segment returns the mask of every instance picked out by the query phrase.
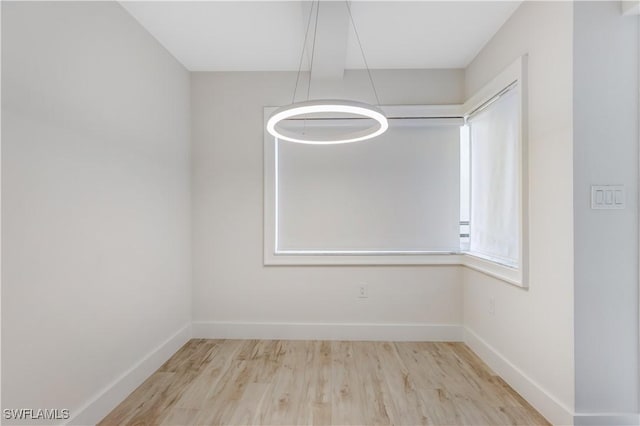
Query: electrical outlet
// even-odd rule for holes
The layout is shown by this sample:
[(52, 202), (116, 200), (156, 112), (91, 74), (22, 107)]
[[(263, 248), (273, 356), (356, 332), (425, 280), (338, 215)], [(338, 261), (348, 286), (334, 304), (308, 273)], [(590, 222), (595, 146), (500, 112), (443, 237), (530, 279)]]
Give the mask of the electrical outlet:
[(366, 284), (360, 284), (358, 288), (358, 299), (367, 299), (368, 297), (368, 288)]
[(490, 297), (489, 300), (489, 307), (488, 305), (490, 315), (495, 315), (495, 301), (494, 297)]

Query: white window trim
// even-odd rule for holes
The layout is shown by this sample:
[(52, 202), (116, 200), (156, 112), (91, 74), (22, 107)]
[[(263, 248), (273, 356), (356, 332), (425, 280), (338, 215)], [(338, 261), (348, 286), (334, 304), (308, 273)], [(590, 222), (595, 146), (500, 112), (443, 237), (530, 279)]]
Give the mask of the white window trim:
[[(412, 252), (408, 251), (386, 252), (359, 252), (276, 251), (277, 226), (276, 213), (277, 196), (276, 191), (276, 146), (271, 135), (264, 131), (264, 248), (264, 265), (300, 265), (455, 265), (464, 266), (522, 288), (528, 288), (529, 253), (528, 246), (528, 174), (526, 104), (527, 106), (526, 56), (522, 56), (510, 65), (462, 105), (383, 106), (382, 109), (388, 117), (463, 118), (516, 80), (520, 87), (520, 173), (520, 215), (521, 219), (520, 240), (520, 264), (518, 268), (511, 267), (473, 253), (465, 252)], [(265, 126), (269, 115), (278, 107), (264, 107)]]

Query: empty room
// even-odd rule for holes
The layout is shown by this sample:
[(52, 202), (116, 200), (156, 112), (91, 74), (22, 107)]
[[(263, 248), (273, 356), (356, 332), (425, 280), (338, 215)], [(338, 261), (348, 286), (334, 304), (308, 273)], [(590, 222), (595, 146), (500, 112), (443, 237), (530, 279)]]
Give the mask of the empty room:
[(1, 1), (1, 423), (8, 425), (640, 425), (639, 213), (640, 117), (640, 1), (363, 1), (357, 0), (231, 1)]

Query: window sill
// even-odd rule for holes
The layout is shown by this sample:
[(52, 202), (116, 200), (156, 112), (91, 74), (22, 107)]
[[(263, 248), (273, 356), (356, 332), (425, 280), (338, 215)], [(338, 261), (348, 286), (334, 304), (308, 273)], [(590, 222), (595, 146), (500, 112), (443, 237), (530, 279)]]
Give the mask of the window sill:
[(464, 266), (515, 286), (522, 288), (528, 287), (521, 270), (467, 253), (429, 252), (418, 253), (404, 252), (382, 253), (369, 253), (365, 254), (356, 252), (335, 253), (281, 252), (277, 254), (267, 253), (264, 260), (264, 266), (402, 266), (422, 265), (441, 266)]
[(416, 253), (408, 252), (388, 252), (364, 253), (358, 252), (330, 253), (298, 252), (284, 251), (276, 253), (266, 253), (264, 261), (265, 266), (311, 266), (318, 265), (327, 266), (332, 265), (336, 266), (359, 265), (383, 266), (394, 265), (460, 265), (460, 257), (457, 253), (445, 252), (420, 252)]
[(461, 264), (469, 268), (493, 277), (505, 282), (521, 288), (528, 288), (522, 269), (509, 266), (469, 253), (463, 253), (459, 255), (462, 259)]

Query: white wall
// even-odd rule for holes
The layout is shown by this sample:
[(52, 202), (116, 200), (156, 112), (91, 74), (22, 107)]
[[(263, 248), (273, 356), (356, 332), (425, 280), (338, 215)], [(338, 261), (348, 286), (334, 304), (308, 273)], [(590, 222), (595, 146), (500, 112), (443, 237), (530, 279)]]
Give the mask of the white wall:
[[(551, 421), (564, 424), (570, 422), (574, 404), (573, 309), (572, 120), (572, 45), (573, 7), (570, 2), (524, 2), (468, 67), (466, 73), (466, 95), (470, 96), (519, 56), (528, 54), (528, 110), (529, 177), (530, 289), (524, 290), (469, 270), (464, 270), (464, 322), (470, 333), (467, 340), (501, 374)], [(495, 315), (489, 313), (489, 298), (495, 298)]]
[[(575, 301), (576, 413), (636, 413), (638, 406), (638, 172), (638, 16), (622, 16), (618, 2), (577, 2), (574, 7), (574, 167)], [(590, 186), (594, 184), (625, 184), (627, 195), (625, 210), (590, 210)]]
[[(2, 2), (2, 327), (2, 408), (67, 408), (76, 416), (80, 408), (190, 321), (190, 171), (189, 73), (178, 63), (116, 2)], [(85, 416), (84, 423), (98, 420)]]
[[(263, 107), (290, 103), (296, 74), (288, 72), (225, 73), (193, 73), (192, 78), (193, 162), (193, 239), (194, 273), (193, 303), (194, 321), (206, 323), (194, 329), (195, 334), (211, 336), (219, 332), (220, 327), (207, 327), (207, 323), (225, 322), (226, 330), (235, 323), (249, 323), (236, 337), (268, 327), (261, 337), (273, 337), (279, 328), (268, 323), (409, 324), (462, 324), (460, 272), (459, 267), (315, 267), (263, 266)], [(463, 72), (459, 70), (436, 71), (374, 71), (382, 104), (460, 103), (463, 99)], [(312, 96), (350, 96), (370, 101), (371, 92), (366, 75), (361, 72), (347, 72), (342, 87), (317, 90), (312, 85)], [(368, 283), (370, 295), (366, 301), (357, 300), (358, 285)], [(318, 337), (313, 328), (307, 328), (307, 337)], [(337, 337), (329, 333), (323, 337)]]

